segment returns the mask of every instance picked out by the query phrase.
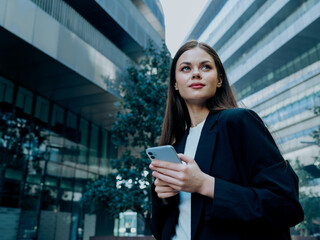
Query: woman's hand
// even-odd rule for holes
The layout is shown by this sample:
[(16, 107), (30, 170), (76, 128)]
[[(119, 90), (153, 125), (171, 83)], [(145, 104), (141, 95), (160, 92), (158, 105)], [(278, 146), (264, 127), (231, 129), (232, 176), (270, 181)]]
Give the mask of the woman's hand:
[[(195, 160), (183, 154), (178, 154), (179, 158), (186, 163), (186, 165), (173, 163), (162, 161), (157, 160), (153, 160), (150, 165), (150, 169), (153, 170), (152, 175), (157, 179), (161, 180), (162, 186), (166, 186), (176, 191), (183, 191), (192, 193), (196, 192), (209, 197), (213, 198), (214, 188), (214, 178), (202, 172), (195, 161)], [(164, 189), (168, 191), (168, 188)]]
[(170, 187), (167, 183), (163, 181), (158, 178), (156, 178), (156, 180), (154, 182), (155, 187), (155, 191), (157, 194), (159, 198), (168, 198), (173, 196), (179, 193), (178, 192), (178, 191)]

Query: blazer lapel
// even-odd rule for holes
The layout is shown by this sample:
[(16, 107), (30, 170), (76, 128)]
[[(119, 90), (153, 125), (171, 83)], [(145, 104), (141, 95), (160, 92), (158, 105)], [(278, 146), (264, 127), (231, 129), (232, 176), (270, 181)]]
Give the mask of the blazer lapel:
[[(210, 113), (207, 118), (201, 133), (195, 157), (195, 159), (199, 167), (204, 173), (209, 174), (213, 161), (213, 156), (215, 145), (217, 133), (217, 127), (215, 127), (217, 121), (220, 115), (220, 112), (216, 113)], [(202, 213), (205, 198), (199, 194), (194, 193), (192, 194), (191, 205), (192, 205), (191, 210), (191, 239), (194, 239)]]
[(189, 134), (189, 127), (184, 134), (184, 135), (174, 146), (175, 149), (177, 153), (184, 153), (185, 147), (186, 142), (188, 134)]

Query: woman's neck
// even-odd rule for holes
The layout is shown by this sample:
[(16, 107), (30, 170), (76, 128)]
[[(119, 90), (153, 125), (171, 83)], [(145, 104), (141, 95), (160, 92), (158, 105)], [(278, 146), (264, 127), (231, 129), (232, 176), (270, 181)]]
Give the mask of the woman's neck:
[(200, 123), (206, 119), (209, 113), (210, 112), (208, 108), (204, 107), (193, 107), (189, 106), (188, 109), (191, 122), (191, 127), (195, 127), (196, 126)]

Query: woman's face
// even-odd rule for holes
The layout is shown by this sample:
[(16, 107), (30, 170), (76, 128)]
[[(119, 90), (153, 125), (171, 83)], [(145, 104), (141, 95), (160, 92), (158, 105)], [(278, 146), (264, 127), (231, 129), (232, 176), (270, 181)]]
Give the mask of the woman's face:
[(177, 62), (175, 73), (176, 81), (175, 86), (175, 90), (178, 90), (181, 96), (186, 102), (187, 106), (196, 105), (200, 106), (204, 106), (207, 100), (215, 95), (216, 89), (222, 85), (222, 80), (218, 76), (216, 66), (214, 61), (212, 57), (204, 50), (198, 47), (196, 47), (185, 52), (181, 55)]

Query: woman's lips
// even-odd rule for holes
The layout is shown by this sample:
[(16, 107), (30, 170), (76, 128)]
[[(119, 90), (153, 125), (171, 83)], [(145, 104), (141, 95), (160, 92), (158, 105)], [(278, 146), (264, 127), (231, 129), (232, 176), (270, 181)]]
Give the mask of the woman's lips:
[(190, 88), (196, 89), (203, 88), (205, 85), (201, 83), (194, 83), (190, 85)]

